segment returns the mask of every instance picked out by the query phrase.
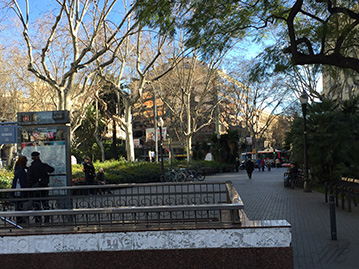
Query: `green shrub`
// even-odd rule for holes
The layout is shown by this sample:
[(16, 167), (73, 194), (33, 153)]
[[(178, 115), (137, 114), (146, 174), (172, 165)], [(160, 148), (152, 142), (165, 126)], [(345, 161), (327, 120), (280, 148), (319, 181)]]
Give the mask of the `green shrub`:
[[(160, 164), (151, 163), (147, 162), (138, 162), (134, 163), (128, 162), (122, 159), (118, 161), (112, 160), (113, 161), (97, 162), (93, 163), (95, 168), (96, 172), (102, 167), (104, 171), (106, 179), (110, 184), (129, 183), (137, 183), (158, 182), (161, 174), (161, 169)], [(77, 179), (85, 177), (84, 172), (82, 170), (83, 165), (79, 164), (72, 166), (72, 177)]]
[(3, 168), (1, 169), (0, 170), (0, 188), (11, 188), (12, 182), (14, 175), (13, 177), (13, 172)]
[[(110, 184), (133, 183), (144, 183), (159, 182), (161, 173), (161, 163), (140, 162), (132, 163), (123, 160), (114, 160), (102, 162), (97, 161), (93, 163), (97, 173), (100, 167), (103, 167), (106, 179)], [(232, 166), (221, 163), (221, 165), (215, 161), (193, 161), (189, 167), (193, 169), (197, 169), (201, 167), (209, 167), (213, 168), (217, 171), (219, 171), (221, 166), (223, 171), (227, 171)], [(13, 172), (4, 169), (0, 169), (0, 188), (10, 188), (12, 183), (13, 176)], [(72, 165), (72, 178), (77, 179), (84, 178), (83, 166), (81, 163), (76, 165)], [(170, 166), (176, 169), (180, 167), (188, 167), (188, 163), (185, 161), (175, 161)], [(165, 169), (170, 165), (165, 161)]]

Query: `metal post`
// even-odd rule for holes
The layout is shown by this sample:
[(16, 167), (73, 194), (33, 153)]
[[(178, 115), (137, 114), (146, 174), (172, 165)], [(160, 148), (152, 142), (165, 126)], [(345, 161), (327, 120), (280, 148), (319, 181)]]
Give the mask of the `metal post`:
[(337, 235), (336, 222), (335, 205), (334, 201), (334, 197), (331, 193), (329, 196), (329, 202), (330, 216), (331, 234), (331, 239), (333, 240), (337, 240)]
[(158, 124), (157, 117), (158, 117), (157, 112), (157, 102), (156, 95), (156, 91), (154, 88), (154, 94), (153, 98), (154, 105), (153, 103), (154, 113), (154, 127), (155, 149), (155, 162), (158, 163), (158, 143), (157, 128)]
[(304, 174), (305, 178), (304, 187), (304, 192), (311, 192), (310, 184), (309, 180), (308, 169), (308, 163), (307, 144), (307, 131), (306, 124), (307, 106), (307, 102), (306, 104), (307, 99), (307, 98), (306, 94), (304, 92), (303, 95), (305, 95), (306, 98), (302, 98), (306, 101), (303, 102), (302, 102), (303, 122), (303, 136), (304, 156)]

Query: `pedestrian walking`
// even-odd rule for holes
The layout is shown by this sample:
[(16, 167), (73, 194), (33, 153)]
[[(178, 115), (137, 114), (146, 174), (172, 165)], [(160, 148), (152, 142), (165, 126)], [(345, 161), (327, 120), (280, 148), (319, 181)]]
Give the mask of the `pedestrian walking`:
[(257, 159), (257, 164), (259, 173), (261, 170), (261, 159)]
[(246, 163), (246, 168), (247, 174), (249, 179), (251, 179), (253, 171), (254, 171), (254, 165), (252, 161), (250, 160), (252, 159), (248, 159)]
[(266, 165), (269, 172), (271, 171), (272, 162), (271, 161), (268, 157), (265, 162), (265, 166)]
[(265, 167), (265, 160), (263, 159), (261, 159), (260, 163), (261, 169), (264, 173)]
[[(55, 169), (51, 166), (45, 163), (40, 160), (40, 153), (36, 151), (31, 153), (32, 162), (28, 170), (26, 178), (26, 186), (30, 188), (48, 187), (49, 181), (49, 173), (53, 173)], [(33, 201), (34, 210), (41, 210), (41, 206), (45, 210), (49, 210), (50, 208), (48, 199), (46, 199), (48, 196), (48, 190), (38, 190), (40, 191), (35, 191), (30, 194), (33, 197), (41, 197), (41, 198), (45, 197), (44, 199)], [(42, 221), (40, 216), (35, 217), (35, 222), (40, 222)], [(46, 216), (44, 220), (45, 222), (49, 222), (49, 216)]]

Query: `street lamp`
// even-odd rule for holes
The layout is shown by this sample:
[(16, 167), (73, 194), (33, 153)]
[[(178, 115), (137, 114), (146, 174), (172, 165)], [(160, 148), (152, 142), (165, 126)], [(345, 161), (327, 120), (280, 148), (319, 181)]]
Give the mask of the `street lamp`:
[(164, 122), (161, 116), (158, 121), (158, 126), (160, 130), (160, 146), (161, 162), (161, 173), (163, 179), (164, 176), (164, 168), (163, 151), (163, 142), (162, 129), (164, 125)]
[(307, 109), (308, 97), (305, 91), (304, 90), (301, 96), (300, 95), (300, 100), (302, 108), (303, 118), (303, 134), (304, 154), (304, 175), (305, 179), (304, 186), (304, 192), (311, 192), (310, 184), (309, 183), (308, 167), (308, 163), (307, 144), (307, 138), (306, 119)]

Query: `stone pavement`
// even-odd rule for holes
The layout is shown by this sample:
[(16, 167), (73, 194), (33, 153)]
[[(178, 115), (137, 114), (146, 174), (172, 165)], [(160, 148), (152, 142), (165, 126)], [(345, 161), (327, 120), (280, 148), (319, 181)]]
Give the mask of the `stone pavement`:
[(316, 192), (304, 193), (302, 189), (297, 188), (293, 190), (283, 186), (283, 175), (287, 168), (275, 168), (269, 171), (262, 172), (254, 171), (252, 179), (248, 179), (245, 171), (241, 171), (237, 173), (225, 173), (212, 176), (206, 177), (205, 181), (224, 180), (231, 180), (244, 203), (244, 210), (250, 220), (279, 220), (286, 219), (292, 226), (292, 241), (294, 261), (294, 268), (322, 269), (344, 269), (359, 268), (359, 208), (353, 206), (351, 214), (346, 210), (341, 209), (341, 204), (336, 209), (337, 237), (336, 241), (331, 240), (330, 222), (329, 213), (329, 204), (325, 203), (324, 198), (324, 194)]

